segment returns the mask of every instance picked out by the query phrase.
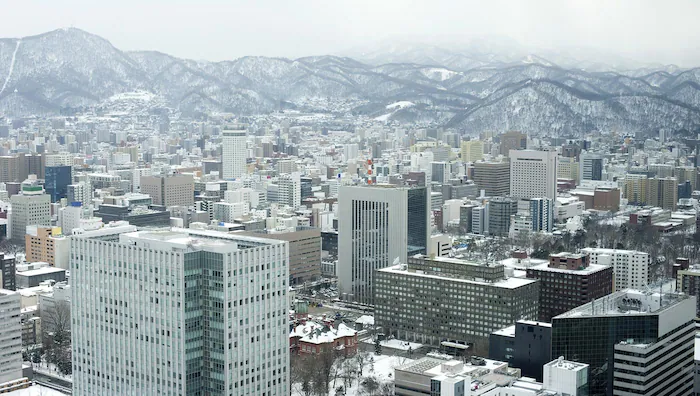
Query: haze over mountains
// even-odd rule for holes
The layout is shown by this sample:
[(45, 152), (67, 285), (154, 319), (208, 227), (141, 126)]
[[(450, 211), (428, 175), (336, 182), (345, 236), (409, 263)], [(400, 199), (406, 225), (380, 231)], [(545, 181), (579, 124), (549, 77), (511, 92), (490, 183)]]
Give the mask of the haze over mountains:
[(120, 93), (144, 90), (163, 98), (160, 102), (183, 112), (225, 111), (246, 114), (263, 113), (282, 109), (362, 115), (381, 122), (413, 122), (454, 127), (471, 134), (489, 130), (517, 129), (533, 134), (579, 134), (594, 130), (655, 134), (660, 129), (676, 130), (700, 125), (700, 68), (681, 70), (674, 66), (620, 70), (627, 65), (608, 66), (596, 62), (516, 53), (492, 53), (488, 48), (449, 50), (435, 46), (417, 46), (353, 53), (353, 57), (319, 56), (294, 59), (259, 57), (245, 57), (230, 61), (214, 62), (188, 60), (153, 51), (124, 52), (112, 46), (107, 40), (72, 27), (21, 39), (0, 39), (0, 113), (12, 117), (35, 114), (69, 113), (71, 109), (97, 105)]

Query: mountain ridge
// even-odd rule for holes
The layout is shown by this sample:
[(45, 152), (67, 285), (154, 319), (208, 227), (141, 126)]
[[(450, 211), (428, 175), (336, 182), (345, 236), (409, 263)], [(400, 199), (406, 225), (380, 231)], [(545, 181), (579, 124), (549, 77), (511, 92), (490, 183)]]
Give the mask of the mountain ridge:
[[(298, 108), (353, 113), (384, 121), (419, 120), (421, 124), (444, 125), (468, 133), (477, 133), (485, 129), (519, 128), (532, 133), (585, 133), (595, 129), (613, 128), (632, 133), (654, 134), (660, 128), (681, 129), (700, 123), (700, 68), (682, 69), (670, 67), (651, 71), (640, 69), (623, 73), (615, 71), (589, 71), (563, 67), (548, 59), (530, 53), (520, 63), (504, 62), (505, 56), (483, 54), (496, 61), (465, 69), (437, 63), (396, 62), (374, 65), (347, 56), (327, 55), (295, 58), (249, 56), (214, 62), (183, 59), (158, 51), (122, 51), (103, 38), (77, 28), (68, 28), (17, 39), (0, 39), (0, 84), (7, 78), (7, 87), (0, 95), (0, 112), (13, 116), (49, 114), (96, 105), (119, 93), (144, 90), (164, 98), (164, 103), (178, 111), (226, 111), (243, 114), (268, 113), (285, 104)], [(386, 105), (400, 101), (410, 101), (418, 106), (387, 113)], [(465, 55), (452, 50), (449, 56), (464, 64)], [(16, 61), (11, 70), (11, 57), (19, 39)], [(340, 108), (332, 108), (335, 102), (347, 103)]]

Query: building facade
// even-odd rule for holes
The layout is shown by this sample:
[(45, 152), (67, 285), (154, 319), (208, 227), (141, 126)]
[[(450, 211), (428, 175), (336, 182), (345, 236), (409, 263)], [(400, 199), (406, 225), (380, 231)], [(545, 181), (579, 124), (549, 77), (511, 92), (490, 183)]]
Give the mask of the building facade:
[(422, 187), (366, 186), (345, 186), (340, 188), (339, 205), (339, 260), (337, 269), (341, 298), (362, 303), (373, 304), (373, 280), (375, 270), (386, 267), (396, 260), (405, 262), (409, 255), (427, 252), (429, 233), (429, 198), (427, 189)]
[(22, 339), (20, 301), (20, 294), (16, 292), (4, 289), (0, 289), (0, 384), (19, 379), (23, 377), (22, 366)]
[(58, 268), (69, 269), (70, 243), (70, 239), (64, 236), (60, 227), (28, 226), (25, 236), (25, 248), (26, 260), (31, 263), (34, 262), (45, 262)]
[(224, 130), (222, 134), (222, 168), (223, 172), (222, 177), (226, 179), (242, 178), (246, 173), (246, 143), (247, 139), (245, 130)]
[(159, 176), (142, 176), (140, 179), (140, 192), (151, 196), (153, 204), (167, 207), (176, 206), (192, 206), (194, 203), (194, 177), (190, 174), (175, 174), (177, 175)]
[(516, 150), (512, 150), (510, 154), (510, 196), (520, 199), (526, 199), (546, 197), (553, 200), (556, 199), (557, 189), (557, 151)]
[(629, 288), (636, 289), (645, 287), (649, 284), (651, 257), (648, 253), (637, 251), (612, 249), (594, 248), (583, 248), (580, 253), (589, 255), (591, 264), (609, 266), (613, 266), (614, 276), (614, 290), (618, 291)]
[(124, 226), (84, 233), (74, 238), (72, 249), (73, 353), (73, 393), (80, 394), (163, 394), (289, 395), (289, 357), (287, 312), (289, 305), (287, 295), (288, 246), (285, 242), (216, 232), (179, 229), (136, 232), (134, 227)]
[(599, 264), (590, 264), (588, 256), (584, 254), (563, 253), (550, 254), (549, 263), (531, 266), (527, 268), (527, 278), (540, 280), (539, 309), (539, 321), (550, 322), (553, 317), (596, 299), (600, 298), (613, 292), (613, 267)]
[(378, 270), (375, 288), (376, 292), (375, 323), (387, 334), (403, 340), (410, 340), (427, 344), (459, 349), (460, 345), (475, 348), (483, 353), (487, 352), (486, 346), (490, 332), (507, 326), (519, 319), (536, 319), (539, 284), (536, 280), (520, 278), (506, 278), (503, 265), (480, 264), (452, 258), (441, 258), (410, 257), (406, 263)]
[(505, 196), (509, 194), (510, 190), (510, 165), (509, 161), (497, 162), (478, 161), (473, 164), (473, 178), (475, 183), (480, 191), (484, 191), (485, 196)]
[(10, 239), (20, 243), (24, 242), (27, 226), (33, 225), (44, 226), (50, 226), (51, 222), (50, 206), (51, 202), (49, 195), (44, 193), (43, 188), (34, 181), (22, 182), (22, 189), (20, 194), (13, 195), (10, 199), (12, 211), (10, 217)]
[(45, 172), (45, 183), (44, 187), (52, 202), (57, 202), (66, 197), (67, 199), (68, 187), (72, 182), (72, 166), (52, 166), (50, 167), (46, 167)]
[(681, 294), (631, 290), (627, 289), (591, 302), (553, 318), (552, 323), (552, 356), (563, 356), (572, 361), (590, 364), (589, 389), (591, 395), (618, 395), (637, 394), (661, 396), (691, 396), (693, 389), (694, 346), (695, 331), (694, 322), (696, 302), (694, 297)]

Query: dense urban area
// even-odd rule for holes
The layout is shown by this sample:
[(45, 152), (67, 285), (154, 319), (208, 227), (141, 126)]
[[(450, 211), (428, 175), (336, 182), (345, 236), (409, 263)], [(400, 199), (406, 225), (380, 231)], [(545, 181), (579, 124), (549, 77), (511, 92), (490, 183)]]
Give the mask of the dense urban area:
[[(449, 111), (449, 104), (400, 94), (369, 111), (369, 100), (314, 97), (257, 112), (204, 106), (201, 102), (175, 106), (155, 89), (132, 89), (58, 109), (31, 96), (26, 85), (14, 82), (15, 59), (31, 39), (10, 44), (11, 64), (0, 72), (0, 227), (0, 394), (31, 395), (234, 395), (501, 396), (630, 395), (671, 396), (700, 394), (700, 344), (696, 322), (700, 309), (700, 134), (690, 121), (648, 131), (613, 123), (607, 127), (553, 128), (556, 132), (457, 122), (427, 116)], [(461, 72), (425, 67), (421, 78), (435, 83), (461, 78)], [(209, 79), (183, 63), (180, 71)]]

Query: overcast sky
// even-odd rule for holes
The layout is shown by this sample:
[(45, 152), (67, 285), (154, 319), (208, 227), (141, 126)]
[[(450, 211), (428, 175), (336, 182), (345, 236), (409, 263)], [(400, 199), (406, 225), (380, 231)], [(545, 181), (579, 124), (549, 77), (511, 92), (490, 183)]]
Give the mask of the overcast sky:
[(36, 34), (62, 27), (74, 26), (102, 36), (122, 50), (156, 50), (185, 58), (215, 60), (232, 59), (246, 55), (257, 55), (293, 57), (334, 53), (382, 42), (416, 40), (435, 43), (458, 42), (482, 36), (502, 36), (511, 38), (528, 48), (557, 48), (590, 47), (645, 62), (674, 63), (683, 66), (700, 66), (700, 0), (570, 1), (437, 0), (423, 1), (399, 0), (250, 0), (246, 1), (228, 0), (92, 0), (0, 0), (0, 37), (18, 37)]

